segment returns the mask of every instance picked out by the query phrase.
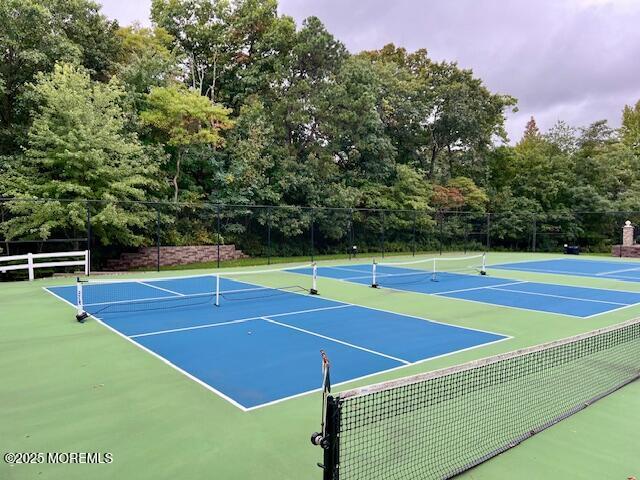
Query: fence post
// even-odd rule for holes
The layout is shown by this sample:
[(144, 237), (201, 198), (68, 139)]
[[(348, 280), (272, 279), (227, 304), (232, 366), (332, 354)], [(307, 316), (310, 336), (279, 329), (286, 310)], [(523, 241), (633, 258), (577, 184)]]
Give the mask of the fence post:
[(381, 221), (382, 219), (381, 226), (382, 226), (381, 231), (381, 254), (383, 259), (385, 255), (385, 214), (383, 210), (381, 213), (382, 216)]
[(28, 270), (29, 280), (32, 281), (34, 280), (34, 274), (33, 259), (33, 255), (30, 251), (27, 255), (28, 265)]
[(443, 221), (444, 215), (441, 211), (438, 215), (439, 225), (439, 254), (442, 255), (443, 251)]
[(156, 203), (156, 214), (157, 212), (156, 219), (156, 254), (157, 272), (160, 272), (161, 260), (161, 238), (160, 240), (161, 232), (161, 225), (160, 210), (160, 206)]
[(352, 254), (353, 240), (354, 239), (353, 232), (353, 210), (351, 207), (350, 212), (348, 231), (348, 249), (347, 247), (349, 260), (353, 259), (352, 258)]
[(217, 255), (217, 268), (220, 268), (220, 250), (221, 228), (220, 209), (220, 205), (216, 205), (217, 231), (216, 239)]
[(310, 224), (311, 250), (311, 262), (314, 262), (314, 251), (315, 247), (314, 242), (314, 230), (315, 214), (314, 216), (315, 211), (312, 207), (311, 210)]
[(87, 243), (86, 248), (88, 253), (87, 257), (88, 268), (86, 273), (88, 276), (91, 269), (90, 267), (91, 255), (91, 239), (92, 233), (91, 224), (91, 220), (90, 202), (86, 201), (87, 219)]
[(533, 227), (532, 236), (532, 252), (536, 253), (536, 247), (537, 223), (537, 219), (535, 215), (535, 213), (533, 219), (533, 224), (532, 229)]
[(415, 256), (416, 252), (416, 231), (417, 215), (417, 211), (414, 210), (413, 218), (412, 239), (412, 256)]
[(268, 207), (267, 208), (267, 219), (268, 227), (267, 236), (267, 240), (268, 246), (267, 244), (268, 265), (272, 264), (271, 263), (271, 223), (272, 207), (270, 206)]
[(491, 213), (487, 213), (486, 220), (487, 224), (486, 226), (487, 230), (486, 235), (486, 248), (488, 252), (490, 250), (491, 240), (490, 242), (491, 236)]

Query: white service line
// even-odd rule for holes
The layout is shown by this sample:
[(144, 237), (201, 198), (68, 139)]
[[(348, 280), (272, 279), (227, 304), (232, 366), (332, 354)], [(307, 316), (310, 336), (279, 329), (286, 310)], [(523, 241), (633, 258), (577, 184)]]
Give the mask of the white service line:
[(457, 293), (476, 290), (486, 289), (490, 287), (499, 287), (529, 283), (531, 282), (525, 281), (516, 281), (512, 282), (500, 284), (477, 287), (462, 289), (453, 290), (441, 292), (434, 292), (433, 295), (444, 295), (453, 293)]
[(178, 296), (185, 296), (185, 294), (168, 289), (160, 287), (157, 286), (152, 284), (141, 281), (137, 281), (136, 283), (150, 287), (156, 289), (170, 293), (171, 293)]
[(615, 302), (599, 300), (576, 297), (565, 296), (552, 294), (548, 294), (533, 292), (523, 291), (511, 289), (501, 288), (497, 288), (495, 287), (487, 287), (487, 289), (494, 289), (494, 290), (533, 295), (549, 297), (564, 299), (582, 301), (587, 302), (608, 304), (610, 305), (629, 306), (634, 304), (630, 304)]
[(412, 362), (376, 351), (340, 340), (311, 331), (273, 320), (269, 317), (260, 317), (270, 323), (311, 335), (318, 337), (356, 349), (402, 363), (409, 366)]
[(595, 275), (598, 276), (615, 275), (615, 274), (628, 272), (633, 271), (640, 271), (640, 266), (635, 266), (637, 267), (616, 270), (598, 273)]
[[(265, 316), (255, 316), (226, 322), (222, 322), (191, 326), (144, 333), (134, 335), (130, 335), (131, 338), (135, 338), (149, 336), (180, 332), (221, 326), (246, 322), (253, 320), (263, 319)], [(339, 305), (305, 310), (270, 315), (270, 317), (279, 317), (314, 312), (319, 311), (332, 310), (342, 308), (352, 307), (352, 305), (346, 304)]]
[[(317, 268), (327, 269), (331, 269), (343, 271), (347, 271), (357, 273), (364, 273), (364, 271), (362, 270), (353, 269), (344, 267), (328, 266), (320, 266)], [(359, 264), (362, 265), (368, 266), (368, 264)]]

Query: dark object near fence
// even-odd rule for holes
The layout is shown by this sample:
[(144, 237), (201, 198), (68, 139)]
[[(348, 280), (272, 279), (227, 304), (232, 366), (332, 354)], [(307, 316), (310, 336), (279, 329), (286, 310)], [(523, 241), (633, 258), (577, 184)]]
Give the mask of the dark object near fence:
[(565, 244), (564, 247), (564, 252), (565, 254), (574, 255), (579, 255), (580, 253), (580, 247), (578, 246)]

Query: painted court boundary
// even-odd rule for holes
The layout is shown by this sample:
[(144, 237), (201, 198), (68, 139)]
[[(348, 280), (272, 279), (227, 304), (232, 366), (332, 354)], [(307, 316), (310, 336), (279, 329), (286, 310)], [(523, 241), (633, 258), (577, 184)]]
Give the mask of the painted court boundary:
[[(334, 384), (332, 386), (340, 386), (359, 381), (372, 377), (392, 372), (437, 359), (491, 345), (512, 339), (512, 336), (480, 329), (431, 320), (413, 315), (404, 314), (384, 309), (357, 304), (337, 301), (328, 299), (338, 304), (333, 308), (354, 306), (433, 323), (473, 331), (504, 337), (493, 341), (480, 344), (412, 362), (402, 361), (394, 358), (394, 360), (407, 363), (388, 369), (382, 370)], [(161, 361), (220, 397), (244, 412), (248, 412), (314, 393), (322, 391), (322, 387), (305, 391), (250, 407), (246, 407), (222, 392), (191, 374), (159, 354), (139, 343), (133, 338), (128, 336), (104, 322), (101, 318), (90, 314), (89, 317), (93, 318), (100, 324)], [(75, 309), (77, 307), (67, 300), (61, 297), (46, 287), (41, 287), (48, 293)], [(287, 314), (275, 314), (270, 317), (282, 316)], [(288, 292), (298, 295), (305, 295), (299, 292)], [(241, 323), (240, 321), (224, 322), (228, 323)], [(340, 341), (326, 337), (331, 341)], [(293, 312), (288, 315), (304, 312)], [(245, 322), (249, 319), (240, 319)], [(247, 282), (239, 282), (254, 285)], [(270, 323), (274, 322), (267, 319)]]
[[(423, 292), (392, 287), (381, 285), (377, 288), (403, 293), (442, 297), (449, 299), (486, 305), (502, 308), (533, 312), (544, 314), (555, 315), (572, 318), (587, 319), (615, 312), (640, 305), (640, 302), (628, 304), (610, 301), (566, 296), (516, 290), (502, 289), (503, 286), (537, 283), (548, 285), (553, 285), (586, 289), (607, 290), (602, 288), (543, 282), (519, 281), (515, 281), (502, 284), (466, 288), (440, 292)], [(479, 290), (492, 290), (510, 292), (534, 296), (543, 296), (560, 299), (565, 299), (581, 301), (592, 303), (600, 303), (614, 305), (620, 305), (620, 307), (602, 312), (584, 316), (514, 306), (469, 299), (454, 297), (447, 297), (448, 294), (459, 293)], [(368, 287), (367, 285), (353, 280), (358, 280), (372, 278), (372, 275), (366, 275), (342, 278), (323, 277), (319, 274), (323, 279), (339, 281), (361, 286)], [(378, 278), (382, 279), (386, 276), (401, 275), (415, 275), (423, 272), (416, 271), (416, 273), (398, 274), (377, 274)], [(620, 290), (617, 289), (614, 291), (640, 294), (640, 292), (636, 291)], [(506, 268), (503, 270), (525, 271)], [(429, 270), (424, 270), (424, 274), (429, 274)], [(339, 269), (330, 266), (324, 268)], [(473, 275), (460, 273), (460, 275)], [(385, 264), (379, 264), (381, 267)], [(588, 278), (595, 278), (591, 276)]]

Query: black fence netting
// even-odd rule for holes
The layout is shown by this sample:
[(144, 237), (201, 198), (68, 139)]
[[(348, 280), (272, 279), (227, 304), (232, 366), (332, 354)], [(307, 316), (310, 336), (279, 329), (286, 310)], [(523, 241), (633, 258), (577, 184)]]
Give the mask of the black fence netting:
[[(412, 255), (426, 252), (483, 251), (562, 252), (566, 245), (578, 246), (584, 252), (611, 252), (611, 247), (621, 243), (623, 226), (627, 220), (634, 225), (640, 224), (640, 212), (529, 212), (525, 211), (485, 212), (457, 212), (292, 206), (223, 205), (206, 203), (122, 202), (106, 200), (0, 199), (0, 257), (30, 253), (91, 250), (92, 270), (127, 270), (169, 268), (181, 266), (216, 266), (247, 263), (265, 263), (324, 258), (378, 257), (397, 254)], [(198, 247), (187, 254), (178, 247)]]

